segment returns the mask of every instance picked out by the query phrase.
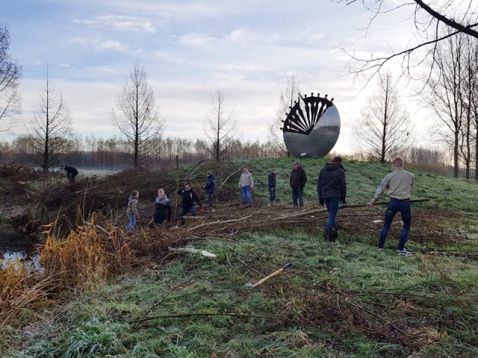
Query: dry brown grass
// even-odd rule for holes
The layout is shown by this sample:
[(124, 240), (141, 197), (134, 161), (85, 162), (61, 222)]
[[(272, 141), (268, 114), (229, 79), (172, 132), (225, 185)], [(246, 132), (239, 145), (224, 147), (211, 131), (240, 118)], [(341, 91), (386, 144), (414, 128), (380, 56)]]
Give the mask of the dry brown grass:
[(42, 276), (37, 273), (30, 273), (21, 266), (19, 270), (16, 264), (7, 265), (6, 269), (0, 270), (0, 327), (12, 323), (19, 319), (23, 312), (28, 311), (32, 312), (40, 306), (46, 303), (49, 290), (53, 285), (53, 278), (50, 276)]
[(37, 246), (40, 253), (40, 261), (44, 269), (43, 273), (29, 273), (20, 262), (9, 263), (4, 270), (0, 270), (0, 327), (16, 321), (26, 309), (33, 314), (61, 293), (67, 290), (77, 291), (86, 290), (96, 287), (112, 275), (123, 272), (131, 267), (133, 254), (121, 230), (113, 227), (103, 228), (91, 222), (70, 233), (66, 239), (59, 239), (52, 235), (47, 235), (45, 244)]
[(40, 261), (45, 270), (45, 275), (57, 277), (63, 289), (85, 289), (92, 288), (105, 281), (109, 276), (123, 272), (130, 267), (133, 254), (121, 230), (114, 227), (102, 228), (93, 221), (84, 225), (71, 232), (66, 239), (59, 239), (54, 236), (48, 235), (45, 244), (40, 250), (41, 254)]

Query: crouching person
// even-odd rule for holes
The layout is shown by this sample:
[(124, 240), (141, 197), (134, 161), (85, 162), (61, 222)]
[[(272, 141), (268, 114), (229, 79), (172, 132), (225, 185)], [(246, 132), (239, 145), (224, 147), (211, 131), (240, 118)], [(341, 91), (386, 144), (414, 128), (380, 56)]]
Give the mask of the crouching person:
[(158, 192), (157, 198), (155, 200), (154, 223), (158, 225), (166, 221), (170, 222), (172, 211), (170, 202), (168, 198), (165, 193), (164, 189), (160, 188)]
[(205, 212), (202, 206), (202, 203), (197, 193), (192, 189), (191, 185), (188, 181), (184, 186), (184, 189), (178, 191), (178, 193), (182, 198), (182, 202), (181, 217), (185, 216), (188, 214), (196, 215), (195, 202), (199, 205), (201, 214)]

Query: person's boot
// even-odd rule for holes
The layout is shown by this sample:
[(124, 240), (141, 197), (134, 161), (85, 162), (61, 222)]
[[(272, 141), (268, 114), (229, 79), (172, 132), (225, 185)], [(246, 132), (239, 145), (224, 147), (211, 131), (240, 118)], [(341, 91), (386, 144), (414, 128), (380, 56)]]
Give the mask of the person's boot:
[(324, 241), (329, 242), (331, 241), (331, 236), (332, 232), (331, 229), (330, 229), (326, 227), (324, 231), (324, 236), (323, 234), (324, 240)]
[(337, 224), (335, 224), (332, 229), (330, 235), (330, 240), (328, 241), (335, 242), (338, 237), (338, 228)]

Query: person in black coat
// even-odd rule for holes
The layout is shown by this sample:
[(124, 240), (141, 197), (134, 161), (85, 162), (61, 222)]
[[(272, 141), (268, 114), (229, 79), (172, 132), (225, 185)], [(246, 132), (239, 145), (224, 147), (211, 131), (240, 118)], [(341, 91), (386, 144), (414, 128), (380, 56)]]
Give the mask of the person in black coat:
[(188, 181), (184, 187), (184, 189), (177, 191), (182, 197), (182, 205), (181, 216), (184, 216), (190, 213), (194, 216), (196, 212), (195, 205), (196, 202), (199, 205), (201, 213), (204, 213), (204, 209), (202, 208), (202, 204), (200, 199), (196, 192), (192, 189), (191, 185)]
[(268, 180), (269, 198), (269, 202), (268, 206), (274, 205), (275, 204), (276, 194), (276, 175), (277, 171), (276, 169), (272, 169), (268, 176)]
[(62, 165), (61, 168), (66, 171), (67, 175), (67, 179), (68, 178), (70, 183), (74, 183), (75, 179), (75, 178), (78, 174), (78, 170), (76, 168), (68, 166)]
[(170, 201), (161, 187), (158, 191), (157, 199), (156, 197), (155, 201), (154, 222), (156, 224), (160, 224), (166, 221), (170, 222), (172, 213)]
[(340, 203), (346, 204), (346, 190), (345, 169), (342, 164), (342, 157), (336, 157), (330, 162), (326, 163), (324, 167), (320, 172), (318, 179), (317, 189), (320, 205), (326, 205), (329, 214), (326, 224), (324, 234), (324, 240), (334, 242), (338, 236), (336, 218)]
[(290, 186), (292, 190), (292, 198), (294, 207), (304, 207), (303, 200), (303, 193), (305, 185), (307, 181), (307, 176), (305, 171), (302, 167), (299, 161), (295, 161), (293, 164), (293, 169), (290, 175)]

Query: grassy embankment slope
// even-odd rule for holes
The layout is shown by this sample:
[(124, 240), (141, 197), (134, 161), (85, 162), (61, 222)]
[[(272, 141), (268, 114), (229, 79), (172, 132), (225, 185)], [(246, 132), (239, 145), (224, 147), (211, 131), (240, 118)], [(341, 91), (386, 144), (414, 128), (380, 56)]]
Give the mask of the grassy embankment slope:
[[(18, 334), (4, 327), (0, 332), (0, 338), (4, 337), (3, 357), (212, 357), (315, 357), (478, 357), (478, 288), (475, 281), (478, 276), (478, 183), (446, 178), (413, 170), (417, 180), (413, 198), (428, 198), (431, 202), (414, 205), (414, 220), (408, 248), (416, 254), (412, 257), (399, 257), (395, 252), (399, 225), (394, 225), (384, 252), (377, 252), (375, 248), (380, 226), (371, 222), (383, 217), (384, 207), (343, 209), (340, 213), (340, 237), (335, 245), (324, 243), (321, 238), (325, 215), (289, 226), (274, 225), (244, 232), (233, 232), (227, 237), (192, 240), (189, 245), (217, 254), (215, 259), (189, 254), (156, 263), (158, 267), (141, 267), (99, 289), (82, 295), (64, 307), (59, 307), (44, 321), (31, 325)], [(243, 210), (245, 216), (260, 210), (274, 218), (290, 208), (290, 191), (287, 184), (292, 159), (269, 160), (247, 160), (256, 182), (254, 196), (257, 207)], [(390, 166), (346, 161), (349, 204), (366, 203), (372, 196), (381, 178), (390, 171)], [(316, 177), (325, 160), (302, 160), (309, 177), (305, 193), (307, 209), (317, 208)], [(278, 169), (278, 190), (279, 206), (267, 208), (267, 175), (272, 166)], [(294, 264), (289, 270), (254, 289), (244, 288), (246, 281), (255, 282), (287, 262)]]

